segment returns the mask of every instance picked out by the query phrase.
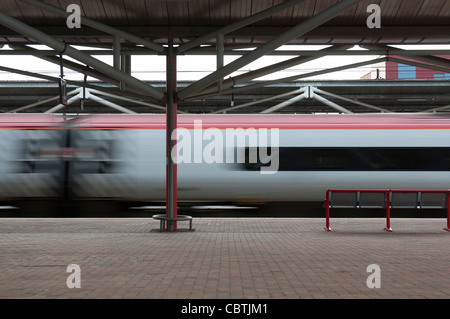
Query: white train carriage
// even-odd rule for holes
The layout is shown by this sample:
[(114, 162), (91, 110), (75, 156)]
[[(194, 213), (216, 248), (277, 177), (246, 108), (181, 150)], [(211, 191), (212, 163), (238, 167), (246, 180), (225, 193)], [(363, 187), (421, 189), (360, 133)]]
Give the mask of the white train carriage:
[[(327, 188), (365, 189), (450, 189), (450, 120), (447, 116), (416, 114), (381, 114), (377, 115), (178, 115), (178, 142), (176, 152), (178, 165), (178, 200), (183, 201), (224, 201), (237, 202), (308, 201), (315, 202), (322, 201)], [(165, 201), (165, 167), (166, 159), (165, 136), (165, 115), (93, 115), (76, 121), (77, 147), (84, 146), (105, 144), (103, 156), (111, 162), (107, 170), (92, 171), (74, 170), (72, 188), (79, 198), (118, 198), (143, 201)], [(268, 145), (267, 154), (260, 149)], [(251, 155), (256, 154), (256, 161)]]
[[(425, 114), (369, 114), (365, 115), (178, 115), (178, 147), (171, 152), (178, 164), (178, 198), (180, 202), (236, 202), (243, 203), (286, 202), (321, 202), (327, 189), (408, 189), (441, 190), (450, 189), (450, 119), (447, 115)], [(115, 200), (131, 202), (164, 202), (166, 191), (166, 146), (165, 115), (97, 115), (81, 116), (68, 119), (62, 115), (32, 114), (2, 114), (0, 118), (0, 141), (2, 148), (0, 155), (0, 195), (2, 201), (38, 199)]]

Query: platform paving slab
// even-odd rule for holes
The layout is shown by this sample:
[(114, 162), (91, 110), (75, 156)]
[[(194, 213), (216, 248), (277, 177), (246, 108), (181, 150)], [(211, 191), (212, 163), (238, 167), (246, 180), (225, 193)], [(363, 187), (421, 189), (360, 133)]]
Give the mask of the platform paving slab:
[[(333, 232), (324, 231), (325, 219), (318, 218), (195, 218), (193, 224), (195, 231), (159, 232), (159, 221), (148, 218), (2, 218), (0, 222), (0, 298), (7, 299), (188, 299), (402, 299), (450, 299), (450, 233), (442, 230), (446, 223), (445, 219), (391, 219), (392, 233), (384, 232), (384, 219), (333, 219), (331, 225)], [(74, 272), (67, 272), (67, 266), (77, 264), (80, 268), (79, 278), (80, 288), (68, 288), (67, 280)], [(378, 264), (380, 288), (368, 288), (367, 281), (372, 272), (368, 272), (368, 265)]]

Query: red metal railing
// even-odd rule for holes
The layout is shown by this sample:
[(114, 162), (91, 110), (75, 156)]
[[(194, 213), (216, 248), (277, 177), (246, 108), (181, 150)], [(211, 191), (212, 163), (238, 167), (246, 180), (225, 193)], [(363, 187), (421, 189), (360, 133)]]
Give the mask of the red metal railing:
[(356, 190), (328, 189), (326, 193), (326, 198), (324, 202), (324, 206), (326, 210), (326, 224), (325, 231), (331, 231), (330, 224), (330, 211), (331, 205), (330, 198), (333, 192), (334, 193), (385, 193), (384, 208), (386, 211), (386, 227), (383, 229), (392, 233), (392, 229), (390, 223), (390, 216), (392, 203), (391, 202), (392, 194), (398, 193), (435, 194), (445, 194), (445, 205), (442, 205), (442, 208), (446, 208), (447, 214), (447, 227), (442, 229), (450, 232), (450, 190)]

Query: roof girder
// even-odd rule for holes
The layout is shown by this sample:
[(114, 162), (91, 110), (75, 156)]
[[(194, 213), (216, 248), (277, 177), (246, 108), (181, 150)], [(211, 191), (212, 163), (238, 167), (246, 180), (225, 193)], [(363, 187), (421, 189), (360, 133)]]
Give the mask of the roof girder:
[(205, 88), (211, 84), (221, 79), (242, 67), (252, 62), (270, 52), (274, 50), (293, 39), (304, 34), (329, 20), (363, 0), (343, 0), (329, 7), (323, 11), (316, 15), (301, 23), (263, 45), (244, 55), (238, 59), (210, 74), (186, 88), (179, 91), (177, 95), (180, 100), (184, 99)]
[(0, 22), (7, 27), (27, 36), (31, 37), (59, 52), (63, 52), (67, 55), (100, 71), (105, 74), (124, 82), (124, 83), (142, 91), (146, 94), (159, 100), (163, 100), (164, 96), (163, 92), (135, 78), (112, 67), (60, 41), (16, 19), (10, 17), (0, 11)]

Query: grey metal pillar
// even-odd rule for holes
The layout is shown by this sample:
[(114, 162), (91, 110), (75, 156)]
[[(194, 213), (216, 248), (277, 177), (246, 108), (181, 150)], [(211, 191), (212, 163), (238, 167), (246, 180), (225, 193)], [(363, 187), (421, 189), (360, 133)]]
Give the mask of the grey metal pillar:
[(116, 69), (120, 70), (121, 66), (121, 49), (120, 36), (116, 34), (116, 35), (113, 36), (113, 65)]
[[(120, 71), (125, 73), (126, 71), (126, 64), (125, 55), (121, 55), (120, 64)], [(120, 83), (120, 91), (125, 92), (127, 88), (126, 84), (122, 81)]]
[(172, 141), (172, 135), (177, 126), (177, 104), (175, 100), (175, 95), (177, 90), (176, 75), (176, 56), (174, 53), (173, 43), (172, 39), (169, 39), (169, 44), (167, 52), (167, 87), (166, 98), (167, 102), (166, 107), (166, 157), (167, 155), (166, 164), (166, 214), (169, 219), (167, 227), (168, 231), (175, 231), (178, 225), (172, 219), (177, 217), (177, 166), (171, 155), (173, 150), (176, 146), (176, 139)]
[[(224, 35), (222, 34), (218, 34), (216, 39), (217, 61), (217, 70), (223, 67), (224, 63)], [(220, 79), (218, 82), (218, 87), (217, 85), (218, 92), (221, 92), (223, 79)]]

